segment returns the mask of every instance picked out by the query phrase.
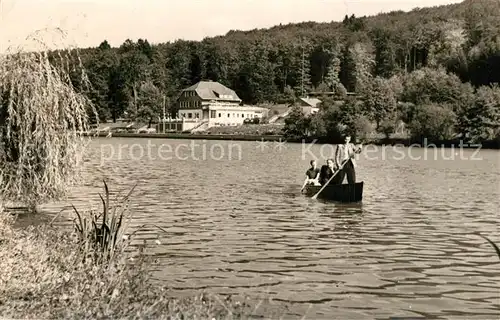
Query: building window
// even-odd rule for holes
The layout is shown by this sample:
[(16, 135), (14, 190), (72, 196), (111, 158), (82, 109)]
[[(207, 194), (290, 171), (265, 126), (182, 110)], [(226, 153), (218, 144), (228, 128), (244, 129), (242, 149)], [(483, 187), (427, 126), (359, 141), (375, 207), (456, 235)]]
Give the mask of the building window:
[(210, 118), (216, 118), (216, 111), (215, 110), (211, 110), (210, 113)]
[(188, 113), (188, 118), (191, 119), (192, 117), (192, 113)]
[(242, 114), (242, 118), (246, 117), (244, 116), (246, 115)]
[(219, 113), (218, 116), (219, 118), (222, 117), (221, 113)]
[(195, 117), (198, 118), (199, 118), (199, 113), (195, 113)]
[(228, 113), (228, 117), (230, 117), (230, 113)]

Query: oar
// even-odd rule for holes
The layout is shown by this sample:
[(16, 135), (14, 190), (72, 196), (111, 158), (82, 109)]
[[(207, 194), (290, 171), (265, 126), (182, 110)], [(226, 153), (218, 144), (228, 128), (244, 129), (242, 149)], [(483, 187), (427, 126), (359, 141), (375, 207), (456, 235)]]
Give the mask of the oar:
[(347, 162), (351, 160), (351, 158), (349, 158), (349, 159), (345, 161), (337, 171), (332, 176), (323, 186), (312, 198), (312, 199), (316, 199), (318, 196), (330, 182), (343, 168)]

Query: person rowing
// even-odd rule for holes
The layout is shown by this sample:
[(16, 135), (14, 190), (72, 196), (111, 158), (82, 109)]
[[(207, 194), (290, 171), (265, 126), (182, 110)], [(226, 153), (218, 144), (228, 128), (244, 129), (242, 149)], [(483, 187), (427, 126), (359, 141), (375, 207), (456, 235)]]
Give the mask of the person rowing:
[(354, 158), (355, 154), (361, 153), (361, 145), (357, 147), (351, 142), (351, 136), (347, 134), (344, 138), (345, 143), (338, 145), (335, 154), (335, 165), (338, 169), (343, 164), (345, 164), (335, 179), (331, 184), (342, 184), (345, 176), (347, 175), (347, 180), (348, 184), (354, 184), (356, 181), (356, 174), (355, 170), (356, 166), (356, 162)]
[(310, 163), (311, 167), (306, 171), (306, 176), (305, 180), (301, 189), (301, 193), (303, 191), (307, 184), (308, 185), (314, 185), (319, 186), (320, 184), (318, 180), (319, 178), (320, 171), (317, 167), (317, 165), (316, 160), (311, 160)]

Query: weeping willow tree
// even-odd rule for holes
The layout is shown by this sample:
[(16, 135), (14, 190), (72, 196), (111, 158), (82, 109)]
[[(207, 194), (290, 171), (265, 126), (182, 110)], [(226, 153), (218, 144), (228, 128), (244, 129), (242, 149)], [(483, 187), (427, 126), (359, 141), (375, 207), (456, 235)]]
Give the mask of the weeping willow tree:
[[(84, 132), (88, 132), (88, 112), (92, 105), (84, 95), (76, 91), (69, 76), (70, 72), (84, 68), (74, 68), (74, 64), (70, 62), (72, 56), (66, 52), (60, 52), (52, 62), (47, 52), (33, 53), (21, 52), (0, 57), (0, 195), (3, 201), (8, 201), (20, 204), (34, 211), (37, 205), (61, 199), (80, 176), (79, 165), (86, 145)], [(78, 80), (83, 85), (88, 84), (88, 80), (82, 70)]]

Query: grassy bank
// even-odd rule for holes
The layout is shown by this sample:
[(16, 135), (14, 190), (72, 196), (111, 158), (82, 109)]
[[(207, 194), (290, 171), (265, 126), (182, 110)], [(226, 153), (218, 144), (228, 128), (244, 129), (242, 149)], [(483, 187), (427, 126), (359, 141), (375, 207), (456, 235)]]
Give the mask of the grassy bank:
[[(177, 299), (169, 295), (168, 290), (154, 285), (150, 279), (149, 267), (151, 262), (140, 251), (125, 253), (126, 246), (119, 247), (111, 260), (96, 259), (96, 255), (103, 257), (100, 246), (95, 250), (89, 250), (88, 242), (82, 241), (82, 232), (76, 229), (72, 231), (62, 230), (46, 225), (21, 229), (13, 228), (14, 216), (0, 209), (0, 317), (20, 319), (21, 318), (42, 319), (81, 318), (96, 319), (117, 318), (142, 319), (146, 318), (165, 319), (243, 319), (250, 309), (244, 300), (236, 301), (203, 293), (191, 298)], [(81, 213), (81, 218), (90, 221), (91, 216)]]
[[(224, 140), (247, 141), (254, 141), (258, 140), (271, 141), (280, 141), (280, 139), (284, 141), (286, 139), (281, 135), (251, 135), (229, 134), (200, 134), (178, 133), (148, 133), (113, 133), (111, 137), (120, 138), (139, 138), (162, 139), (178, 139), (201, 140)], [(107, 133), (99, 133), (98, 136), (101, 137), (107, 137), (109, 138)]]

